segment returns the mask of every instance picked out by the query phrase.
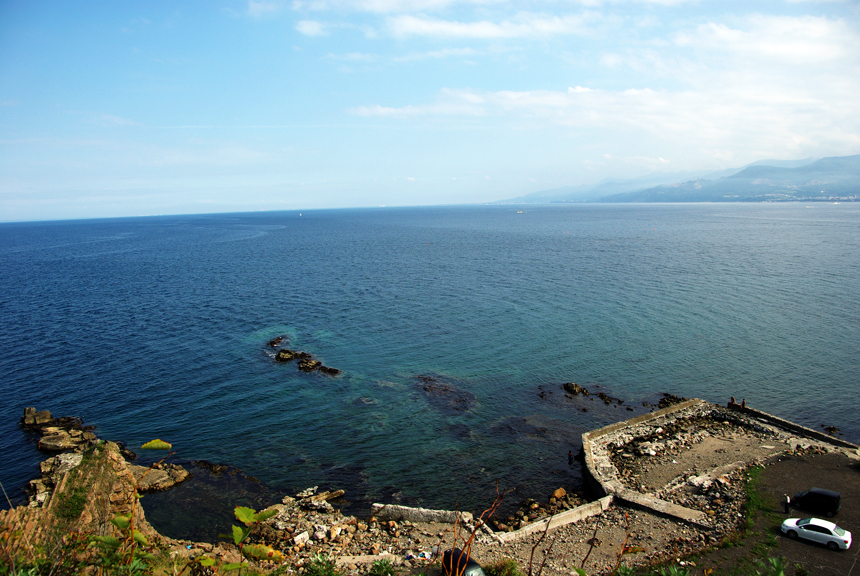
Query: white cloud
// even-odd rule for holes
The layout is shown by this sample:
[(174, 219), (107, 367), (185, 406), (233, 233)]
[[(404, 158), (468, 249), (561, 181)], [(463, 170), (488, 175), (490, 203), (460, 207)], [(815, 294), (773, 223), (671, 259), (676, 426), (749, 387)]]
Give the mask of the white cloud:
[[(715, 86), (707, 90), (669, 90), (639, 89), (614, 90), (592, 89), (579, 86), (562, 91), (540, 90), (486, 92), (444, 89), (433, 104), (400, 107), (366, 106), (353, 110), (355, 114), (406, 119), (415, 117), (459, 115), (500, 119), (516, 130), (560, 130), (574, 134), (597, 134), (601, 136), (662, 143), (658, 156), (667, 157), (666, 149), (676, 149), (680, 141), (695, 149), (709, 149), (714, 155), (758, 150), (780, 151), (789, 156), (803, 150), (833, 147), (857, 148), (860, 144), (860, 86), (860, 77), (851, 81), (854, 88), (834, 96), (827, 86), (814, 93), (802, 90), (777, 94), (757, 86)], [(630, 156), (643, 165), (655, 163), (651, 156)]]
[(558, 16), (540, 16), (529, 14), (521, 14), (513, 21), (508, 20), (497, 23), (489, 21), (463, 22), (407, 15), (396, 16), (387, 18), (386, 23), (389, 30), (396, 37), (420, 36), (429, 37), (493, 39), (531, 37), (545, 37), (551, 35), (565, 35), (582, 33), (587, 30), (586, 22), (595, 18), (594, 14)]
[(503, 0), (294, 0), (292, 4), (294, 10), (324, 11), (326, 10), (383, 13), (394, 13), (423, 12), (443, 9), (460, 4), (473, 5), (498, 4), (506, 2)]
[(141, 123), (125, 118), (108, 114), (102, 114), (97, 118), (104, 124), (114, 126), (141, 126)]
[[(422, 13), (462, 7), (472, 7), (483, 9), (501, 5), (506, 6), (522, 7), (528, 4), (551, 8), (557, 5), (554, 0), (525, 2), (514, 2), (510, 0), (293, 0), (292, 4), (293, 10), (304, 11), (342, 11), (367, 12), (383, 14), (400, 13)], [(672, 6), (695, 2), (698, 0), (570, 0), (566, 5), (572, 4), (588, 7), (596, 7), (606, 5), (643, 4), (647, 5)]]
[(247, 10), (248, 14), (254, 17), (259, 17), (265, 14), (273, 12), (278, 10), (278, 4), (271, 2), (249, 0)]
[(470, 48), (463, 48), (459, 49), (451, 48), (420, 53), (412, 53), (402, 56), (393, 58), (394, 61), (401, 62), (416, 61), (430, 59), (439, 59), (453, 57), (470, 57), (479, 55), (482, 53)]
[(300, 20), (294, 27), (296, 31), (306, 36), (314, 37), (327, 36), (329, 33), (324, 24), (317, 21), (309, 20)]
[(348, 62), (373, 62), (379, 59), (376, 54), (356, 53), (349, 53), (341, 55), (331, 54), (330, 52), (326, 57), (332, 60)]
[(688, 46), (702, 50), (715, 50), (739, 54), (759, 60), (763, 59), (793, 64), (832, 62), (850, 56), (849, 51), (856, 57), (857, 32), (844, 21), (812, 16), (794, 17), (755, 15), (745, 18), (741, 25), (734, 28), (722, 23), (709, 23), (699, 26), (695, 32), (679, 34), (675, 40), (678, 46)]

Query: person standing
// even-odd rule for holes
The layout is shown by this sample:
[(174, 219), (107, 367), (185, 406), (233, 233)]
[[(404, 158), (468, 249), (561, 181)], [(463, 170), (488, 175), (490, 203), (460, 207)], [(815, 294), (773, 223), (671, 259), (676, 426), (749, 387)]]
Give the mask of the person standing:
[(787, 495), (785, 495), (784, 504), (785, 514), (789, 514), (790, 512), (790, 497)]

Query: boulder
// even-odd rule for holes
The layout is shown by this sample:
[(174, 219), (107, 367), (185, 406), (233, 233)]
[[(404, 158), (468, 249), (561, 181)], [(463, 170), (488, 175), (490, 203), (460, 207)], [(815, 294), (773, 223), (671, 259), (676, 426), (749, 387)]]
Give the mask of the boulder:
[(38, 448), (41, 450), (55, 452), (71, 451), (76, 449), (84, 443), (83, 439), (72, 438), (70, 434), (64, 430), (57, 429), (39, 439)]
[(24, 414), (22, 418), (22, 424), (27, 427), (38, 428), (55, 423), (50, 411), (38, 411), (33, 407), (28, 407), (24, 409)]
[(322, 366), (321, 362), (309, 358), (307, 359), (302, 359), (298, 364), (299, 369), (305, 372), (311, 372), (318, 369)]
[(296, 358), (298, 353), (294, 351), (287, 349), (280, 349), (277, 353), (274, 360), (281, 362), (287, 362), (291, 361)]
[(589, 391), (585, 388), (577, 384), (572, 382), (568, 382), (563, 385), (564, 390), (568, 393), (574, 395), (581, 395), (588, 396), (590, 395)]
[(181, 466), (174, 464), (169, 464), (163, 465), (159, 468), (141, 466), (129, 464), (128, 467), (138, 485), (138, 491), (142, 493), (166, 490), (183, 481), (189, 477), (189, 473)]

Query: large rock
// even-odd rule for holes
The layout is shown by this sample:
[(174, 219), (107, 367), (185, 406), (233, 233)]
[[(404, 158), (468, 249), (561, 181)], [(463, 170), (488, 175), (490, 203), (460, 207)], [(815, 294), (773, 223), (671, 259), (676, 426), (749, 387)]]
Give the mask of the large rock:
[(322, 366), (321, 362), (311, 359), (304, 359), (299, 362), (299, 369), (305, 372), (310, 372), (318, 369)]
[(39, 440), (38, 448), (45, 451), (58, 452), (70, 451), (78, 449), (85, 441), (80, 435), (76, 437), (72, 437), (69, 432), (58, 428), (44, 430), (51, 430)]
[(166, 490), (183, 481), (189, 477), (189, 473), (181, 466), (174, 464), (163, 464), (157, 468), (153, 468), (129, 464), (128, 467), (138, 484), (138, 491), (142, 493)]
[(274, 360), (281, 362), (287, 362), (291, 361), (296, 358), (298, 353), (292, 350), (286, 349), (280, 349), (277, 353)]
[(55, 421), (50, 411), (38, 411), (33, 407), (28, 407), (24, 409), (24, 414), (22, 418), (22, 424), (28, 427), (39, 428), (43, 426), (53, 424)]
[(590, 395), (589, 391), (585, 388), (577, 384), (572, 382), (568, 382), (563, 385), (564, 390), (568, 393), (574, 395), (580, 395), (588, 396)]

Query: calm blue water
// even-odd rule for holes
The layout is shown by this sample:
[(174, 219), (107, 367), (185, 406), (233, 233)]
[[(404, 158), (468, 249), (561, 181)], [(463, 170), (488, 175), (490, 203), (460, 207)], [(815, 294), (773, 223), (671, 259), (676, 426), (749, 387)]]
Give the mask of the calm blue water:
[[(517, 207), (491, 206), (345, 210), (165, 217), (0, 225), (0, 382), (0, 480), (13, 498), (38, 471), (35, 440), (16, 426), (23, 408), (30, 405), (97, 424), (100, 437), (127, 441), (132, 448), (156, 437), (171, 441), (184, 459), (204, 459), (235, 465), (284, 493), (316, 484), (338, 487), (370, 500), (398, 497), (429, 507), (479, 507), (491, 500), (496, 480), (540, 498), (559, 485), (576, 486), (581, 473), (567, 465), (567, 450), (577, 449), (582, 431), (643, 412), (665, 392), (724, 403), (730, 396), (814, 428), (835, 424), (849, 441), (860, 441), (860, 204), (729, 204), (725, 205), (597, 205)], [(336, 379), (273, 362), (266, 342), (277, 335), (288, 335), (290, 348), (307, 351), (344, 373)], [(433, 377), (475, 397), (465, 412), (429, 401), (417, 376)], [(569, 380), (625, 400), (624, 407), (564, 397), (560, 385)]]

